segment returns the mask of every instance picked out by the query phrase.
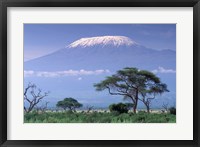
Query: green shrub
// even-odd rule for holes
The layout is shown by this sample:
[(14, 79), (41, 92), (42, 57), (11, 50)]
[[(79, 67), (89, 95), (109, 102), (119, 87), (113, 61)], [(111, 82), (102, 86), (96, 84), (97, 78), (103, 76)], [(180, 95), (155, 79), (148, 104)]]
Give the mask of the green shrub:
[(176, 115), (176, 108), (174, 107), (170, 107), (169, 110), (170, 114)]
[(122, 103), (117, 103), (119, 104), (111, 104), (109, 107), (110, 112), (117, 112), (121, 114), (122, 113), (128, 113), (128, 109), (127, 105), (126, 105)]

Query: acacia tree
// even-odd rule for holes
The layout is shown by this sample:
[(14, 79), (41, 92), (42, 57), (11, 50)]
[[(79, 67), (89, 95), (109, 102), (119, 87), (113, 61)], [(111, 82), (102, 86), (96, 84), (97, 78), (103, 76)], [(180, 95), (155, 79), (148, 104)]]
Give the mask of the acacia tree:
[(84, 106), (75, 99), (70, 97), (68, 98), (63, 99), (65, 100), (59, 101), (57, 102), (56, 106), (59, 107), (63, 108), (64, 110), (69, 109), (71, 111), (77, 111), (74, 109), (82, 107), (82, 106)]
[(147, 89), (142, 90), (141, 93), (141, 98), (138, 100), (141, 100), (143, 102), (147, 109), (147, 112), (150, 113), (150, 108), (152, 100), (154, 100), (156, 97), (156, 95), (160, 94), (160, 95), (165, 92), (169, 92), (168, 88), (167, 90), (167, 85), (163, 83), (152, 83), (147, 87), (146, 87)]
[(37, 87), (35, 84), (29, 83), (27, 87), (25, 88), (24, 92), (24, 104), (25, 102), (26, 104), (27, 102), (27, 106), (26, 108), (25, 103), (24, 105), (24, 111), (27, 113), (31, 112), (36, 106), (44, 97), (48, 96), (49, 92), (42, 92), (42, 90), (38, 88)]
[(136, 68), (130, 68), (128, 67), (121, 70), (117, 71), (117, 73), (113, 75), (108, 77), (104, 80), (99, 83), (93, 85), (95, 86), (97, 91), (101, 91), (107, 89), (110, 95), (120, 95), (124, 97), (124, 99), (128, 99), (132, 101), (133, 105), (133, 112), (136, 113), (138, 102), (141, 98), (138, 96), (142, 96), (140, 95), (144, 94), (144, 91), (148, 91), (154, 85), (162, 84), (160, 80), (156, 75), (151, 72), (144, 70), (139, 70)]

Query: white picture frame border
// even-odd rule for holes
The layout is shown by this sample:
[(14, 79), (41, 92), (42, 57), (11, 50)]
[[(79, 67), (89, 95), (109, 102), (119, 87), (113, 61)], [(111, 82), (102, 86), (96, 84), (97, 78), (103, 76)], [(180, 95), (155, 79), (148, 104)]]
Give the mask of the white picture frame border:
[[(8, 126), (7, 130), (8, 134), (7, 139), (10, 140), (193, 140), (193, 7), (181, 7), (165, 8), (153, 7), (149, 8), (141, 7), (134, 8), (130, 7), (122, 8), (124, 7), (116, 8), (111, 7), (103, 8), (75, 8), (55, 8), (19, 7), (9, 7), (7, 11), (7, 23), (8, 41), (7, 45), (8, 49), (8, 81), (7, 118)], [(23, 23), (95, 23), (119, 23), (156, 24), (162, 24), (171, 23), (176, 24), (177, 43), (176, 47), (176, 68), (176, 87), (177, 95), (176, 99), (177, 107), (177, 112), (176, 123), (168, 124), (97, 124), (27, 124), (23, 123)], [(191, 98), (190, 102), (187, 98)]]

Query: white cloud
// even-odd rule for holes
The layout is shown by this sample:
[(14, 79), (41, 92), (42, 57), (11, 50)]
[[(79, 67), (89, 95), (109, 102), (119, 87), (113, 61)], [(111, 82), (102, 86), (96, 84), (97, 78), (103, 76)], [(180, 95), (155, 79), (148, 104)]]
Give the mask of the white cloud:
[[(59, 71), (50, 72), (46, 71), (34, 71), (32, 70), (24, 71), (24, 76), (27, 77), (56, 77), (71, 76), (76, 76), (91, 75), (97, 75), (101, 74), (110, 73), (110, 71), (106, 69), (107, 70), (98, 69), (100, 70), (83, 70), (85, 69), (77, 70), (73, 70), (69, 69), (71, 70)], [(82, 79), (77, 79), (79, 80), (83, 79), (81, 77), (78, 77)]]
[(24, 71), (24, 76), (28, 77), (33, 75), (34, 73), (34, 71), (30, 70), (28, 71)]
[(79, 77), (78, 79), (79, 81), (82, 80), (82, 77)]
[(172, 69), (166, 69), (162, 67), (158, 67), (158, 69), (155, 69), (151, 71), (154, 73), (176, 73), (176, 71)]

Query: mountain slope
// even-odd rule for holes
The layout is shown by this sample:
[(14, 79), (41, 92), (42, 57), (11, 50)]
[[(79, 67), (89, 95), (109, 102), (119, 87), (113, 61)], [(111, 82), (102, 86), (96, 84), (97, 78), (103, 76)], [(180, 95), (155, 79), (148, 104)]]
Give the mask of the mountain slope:
[(51, 54), (29, 61), (25, 62), (25, 67), (24, 65), (25, 70), (45, 70), (52, 71), (56, 70), (77, 69), (85, 69), (89, 70), (102, 69), (109, 69), (116, 70), (128, 66), (133, 66), (143, 68), (155, 68), (159, 66), (163, 66), (167, 68), (176, 68), (170, 65), (174, 65), (176, 53), (170, 50), (157, 51), (152, 49), (147, 48), (137, 43), (129, 38), (122, 36), (104, 36), (102, 37), (83, 38), (72, 43), (65, 48), (59, 50)]

